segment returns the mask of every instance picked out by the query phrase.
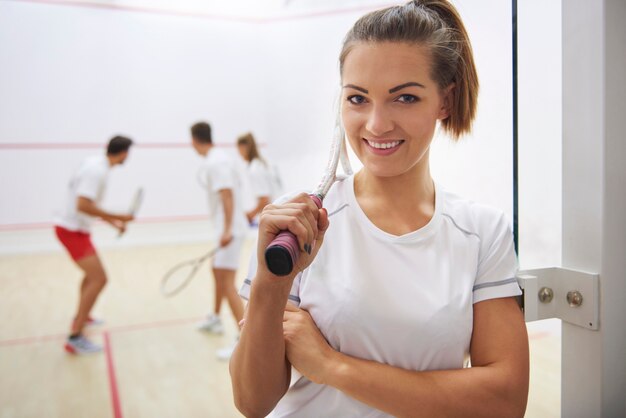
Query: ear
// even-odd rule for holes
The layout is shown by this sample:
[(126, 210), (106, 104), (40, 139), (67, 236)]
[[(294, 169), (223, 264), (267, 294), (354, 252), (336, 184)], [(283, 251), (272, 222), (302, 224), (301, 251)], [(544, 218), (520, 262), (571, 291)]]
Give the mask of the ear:
[(441, 120), (447, 119), (450, 115), (454, 96), (455, 83), (451, 83), (442, 91), (441, 96), (441, 106), (439, 110), (438, 119)]

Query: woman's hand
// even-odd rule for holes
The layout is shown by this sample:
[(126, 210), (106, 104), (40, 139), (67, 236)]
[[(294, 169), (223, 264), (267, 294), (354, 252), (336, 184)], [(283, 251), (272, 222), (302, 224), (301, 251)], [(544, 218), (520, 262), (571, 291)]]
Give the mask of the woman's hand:
[(227, 246), (231, 243), (233, 239), (233, 234), (229, 231), (224, 231), (221, 236), (219, 242), (219, 246), (222, 248)]
[(322, 244), (325, 232), (329, 225), (328, 216), (325, 208), (319, 209), (307, 194), (302, 193), (284, 204), (278, 205), (268, 205), (262, 211), (259, 222), (258, 257), (258, 271), (271, 275), (266, 265), (264, 254), (266, 249), (276, 236), (283, 230), (288, 230), (296, 236), (300, 250), (300, 256), (291, 274), (285, 277), (292, 280), (298, 273), (310, 265)]
[(284, 314), (283, 331), (286, 347), (286, 354), (289, 361), (294, 368), (314, 383), (323, 384), (326, 378), (326, 373), (332, 365), (332, 361), (337, 353), (328, 343), (319, 330), (309, 313), (292, 305), (291, 303), (287, 303)]

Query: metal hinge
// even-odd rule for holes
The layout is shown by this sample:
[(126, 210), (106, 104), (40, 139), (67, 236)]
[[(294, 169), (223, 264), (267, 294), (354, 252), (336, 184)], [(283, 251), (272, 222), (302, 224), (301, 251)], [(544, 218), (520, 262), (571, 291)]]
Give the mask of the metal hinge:
[(523, 308), (526, 322), (551, 318), (558, 318), (569, 323), (597, 331), (599, 324), (599, 275), (560, 268), (545, 268), (520, 271), (517, 277), (519, 285), (523, 290)]

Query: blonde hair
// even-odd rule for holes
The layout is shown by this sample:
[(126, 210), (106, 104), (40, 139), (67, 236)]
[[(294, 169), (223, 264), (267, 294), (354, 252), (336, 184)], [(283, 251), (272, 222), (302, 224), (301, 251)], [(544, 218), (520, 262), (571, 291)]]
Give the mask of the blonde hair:
[(431, 77), (442, 91), (453, 84), (449, 117), (442, 121), (442, 127), (454, 140), (465, 134), (469, 133), (476, 113), (479, 84), (469, 37), (458, 12), (450, 2), (445, 0), (415, 0), (402, 5), (394, 6), (372, 12), (360, 18), (346, 35), (340, 57), (340, 72), (342, 73), (345, 59), (356, 44), (364, 42), (400, 42), (427, 46), (432, 60)]

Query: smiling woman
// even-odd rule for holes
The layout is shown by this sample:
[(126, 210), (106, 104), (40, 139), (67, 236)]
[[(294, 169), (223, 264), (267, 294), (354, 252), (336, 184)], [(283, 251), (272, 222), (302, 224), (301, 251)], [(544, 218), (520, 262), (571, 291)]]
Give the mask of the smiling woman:
[[(438, 186), (430, 175), (429, 150), (438, 124), (455, 139), (470, 131), (476, 110), (478, 83), (470, 42), (458, 13), (447, 0), (418, 0), (370, 13), (357, 21), (346, 37), (340, 58), (342, 90), (342, 119), (348, 141), (364, 168), (331, 188), (320, 210), (306, 194), (264, 209), (259, 226), (258, 254), (240, 294), (249, 301), (240, 341), (230, 363), (236, 406), (247, 416), (314, 416), (318, 417), (457, 416), (524, 416), (528, 391), (528, 343), (523, 318), (514, 298), (521, 293), (516, 281), (516, 258), (509, 224), (502, 212), (458, 197)], [(308, 246), (291, 275), (276, 277), (267, 269), (262, 252), (281, 230), (289, 230)]]

